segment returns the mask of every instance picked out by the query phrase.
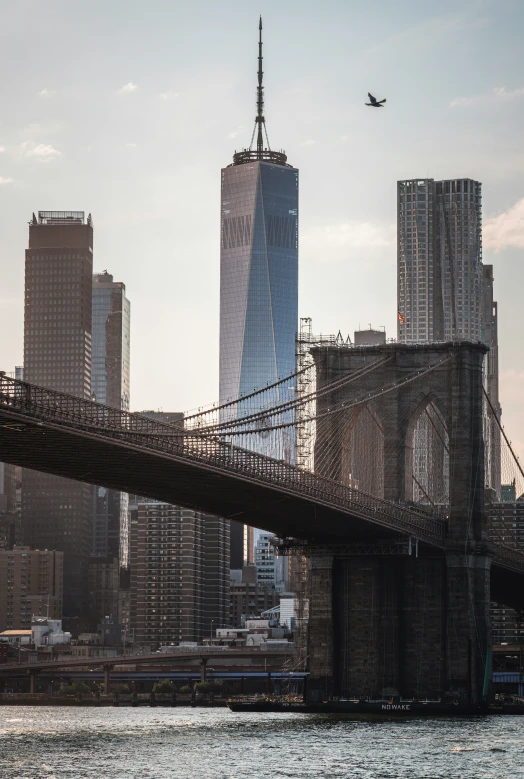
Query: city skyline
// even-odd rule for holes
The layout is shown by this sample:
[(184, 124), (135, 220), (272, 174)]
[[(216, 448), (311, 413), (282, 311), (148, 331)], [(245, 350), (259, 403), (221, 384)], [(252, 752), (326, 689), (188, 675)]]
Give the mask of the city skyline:
[(520, 364), (520, 291), (524, 282), (524, 57), (524, 5), (516, 0), (405, 0), (244, 3), (94, 0), (87, 6), (24, 0), (5, 5), (0, 32), (0, 66), (4, 66), (0, 128), (0, 596), (0, 703), (7, 705), (0, 766), (18, 766), (25, 775), (103, 775), (229, 776), (245, 769), (262, 777), (344, 775), (463, 775), (465, 742), (472, 777), (518, 774), (522, 758), (505, 732), (524, 707), (524, 497), (524, 369)]
[[(520, 372), (509, 359), (517, 343), (513, 323), (519, 311), (518, 290), (521, 282), (519, 208), (513, 211), (514, 229), (498, 215), (509, 215), (522, 196), (521, 159), (516, 135), (524, 103), (520, 92), (524, 78), (515, 40), (520, 14), (509, 2), (496, 17), (493, 3), (444, 4), (436, 16), (410, 2), (372, 21), (365, 11), (330, 3), (327, 9), (339, 19), (336, 32), (306, 8), (300, 22), (300, 40), (285, 39), (282, 21), (296, 17), (296, 8), (278, 9), (274, 3), (263, 3), (260, 10), (241, 8), (233, 34), (223, 19), (190, 61), (183, 61), (188, 45), (202, 40), (197, 12), (210, 9), (210, 30), (215, 12), (204, 2), (182, 16), (189, 43), (181, 41), (161, 67), (157, 57), (147, 58), (153, 44), (148, 27), (143, 49), (132, 57), (128, 38), (116, 43), (122, 60), (112, 65), (108, 36), (104, 32), (99, 43), (106, 72), (102, 83), (100, 65), (91, 83), (80, 73), (73, 91), (53, 61), (43, 56), (38, 86), (23, 68), (6, 90), (11, 107), (0, 130), (0, 175), (5, 182), (0, 187), (6, 221), (2, 254), (12, 259), (20, 250), (27, 210), (71, 204), (94, 211), (97, 222), (97, 270), (107, 266), (125, 280), (135, 301), (133, 407), (192, 407), (217, 400), (218, 339), (208, 337), (218, 325), (218, 232), (216, 169), (243, 143), (252, 121), (254, 23), (261, 9), (267, 31), (269, 65), (265, 76), (272, 98), (268, 119), (275, 140), (293, 150), (293, 163), (302, 169), (300, 316), (309, 315), (322, 332), (351, 331), (361, 324), (385, 325), (389, 335), (395, 331), (395, 181), (418, 175), (442, 178), (470, 176), (484, 184), (484, 263), (493, 264), (500, 314), (501, 399), (508, 429), (520, 451), (524, 440), (524, 421), (519, 406)], [(2, 367), (9, 370), (20, 362), (23, 270), (13, 260), (5, 264), (1, 320), (9, 335), (2, 348)], [(165, 332), (184, 332), (189, 322), (192, 336), (176, 339), (177, 358), (189, 366), (183, 386), (173, 365), (162, 359)], [(80, 127), (70, 111), (80, 95), (90, 95), (93, 115), (105, 121)], [(367, 90), (376, 86), (388, 96), (386, 112), (367, 112), (363, 106)], [(192, 354), (194, 342), (207, 338), (209, 345), (205, 367)], [(327, 154), (338, 160), (323, 187), (319, 177)], [(30, 19), (25, 33), (37, 57), (39, 50), (35, 21)], [(324, 61), (307, 63), (304, 56), (313, 43), (320, 45)], [(453, 51), (458, 60), (435, 66), (436, 49)], [(129, 36), (133, 36), (144, 19), (137, 9), (129, 13)], [(177, 195), (190, 189), (195, 175), (199, 177), (199, 202)], [(153, 364), (160, 366), (154, 394), (145, 379)], [(416, 78), (408, 67), (429, 46)], [(210, 63), (219, 53), (221, 66), (209, 86)], [(47, 18), (57, 27), (74, 23), (60, 18), (59, 9)], [(19, 23), (19, 12), (9, 9), (6, 30)], [(107, 173), (112, 183), (102, 192), (96, 180)], [(155, 27), (156, 47), (163, 49), (163, 32)], [(94, 19), (78, 33), (87, 42)], [(416, 92), (431, 71), (431, 89)], [(156, 274), (143, 274), (145, 258)], [(161, 291), (152, 276), (166, 278)], [(417, 40), (408, 57), (406, 41)], [(152, 144), (162, 147), (161, 162)], [(211, 121), (198, 122), (203, 110)], [(191, 176), (185, 157), (192, 160)]]

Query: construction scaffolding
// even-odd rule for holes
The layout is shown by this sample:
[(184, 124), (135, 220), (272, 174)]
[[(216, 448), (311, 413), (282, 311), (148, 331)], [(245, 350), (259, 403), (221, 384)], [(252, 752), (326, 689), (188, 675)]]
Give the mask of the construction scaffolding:
[[(296, 464), (298, 468), (314, 473), (314, 453), (316, 433), (316, 371), (311, 351), (313, 347), (350, 343), (349, 336), (345, 342), (340, 332), (336, 335), (314, 335), (312, 329), (312, 319), (308, 317), (300, 318), (300, 326), (296, 338), (296, 395), (299, 402), (296, 411)], [(295, 663), (306, 668), (308, 660), (308, 626), (310, 591), (309, 563), (308, 554), (300, 547), (284, 543), (278, 548), (278, 553), (287, 555), (289, 559), (289, 574), (290, 588), (295, 594), (296, 601), (295, 614), (294, 645)]]
[(296, 395), (299, 402), (296, 414), (296, 467), (312, 472), (314, 471), (314, 453), (316, 425), (315, 421), (316, 411), (316, 371), (311, 351), (314, 347), (339, 345), (351, 343), (349, 335), (345, 341), (340, 332), (336, 335), (314, 335), (312, 331), (312, 319), (308, 317), (300, 318), (300, 327), (296, 337)]
[[(309, 607), (309, 564), (307, 555), (298, 553), (289, 555), (289, 579), (291, 591), (295, 593), (295, 603), (294, 648), (295, 666), (298, 666), (297, 670), (306, 670), (308, 663), (308, 629)], [(289, 554), (288, 550), (284, 551)]]

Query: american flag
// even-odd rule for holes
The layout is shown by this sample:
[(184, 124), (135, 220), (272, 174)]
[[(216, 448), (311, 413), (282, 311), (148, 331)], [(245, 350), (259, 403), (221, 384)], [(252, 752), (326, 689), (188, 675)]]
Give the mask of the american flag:
[(405, 322), (405, 318), (401, 312), (399, 310), (398, 313), (398, 321), (402, 324)]

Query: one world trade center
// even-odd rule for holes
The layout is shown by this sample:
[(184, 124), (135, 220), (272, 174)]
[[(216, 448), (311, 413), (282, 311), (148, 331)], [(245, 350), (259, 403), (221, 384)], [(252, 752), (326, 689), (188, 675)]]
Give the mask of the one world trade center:
[[(257, 114), (250, 147), (234, 154), (232, 164), (222, 170), (221, 205), (220, 326), (220, 404), (242, 397), (293, 374), (295, 370), (295, 340), (298, 318), (298, 170), (289, 165), (285, 153), (270, 148), (265, 125), (262, 60), (262, 24), (260, 20), (257, 101)], [(239, 561), (238, 540), (232, 527), (232, 564), (235, 568)]]

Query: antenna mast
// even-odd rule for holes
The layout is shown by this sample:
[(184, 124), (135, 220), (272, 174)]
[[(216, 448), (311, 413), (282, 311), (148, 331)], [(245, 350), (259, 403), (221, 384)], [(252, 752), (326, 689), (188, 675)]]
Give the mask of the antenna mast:
[[(259, 22), (258, 62), (257, 107), (257, 114), (249, 148), (236, 152), (233, 156), (233, 165), (247, 164), (251, 162), (262, 161), (280, 165), (287, 165), (287, 157), (284, 151), (277, 152), (271, 151), (265, 122), (264, 111), (263, 62), (263, 58), (262, 49), (263, 45), (262, 38), (262, 18), (260, 15)], [(255, 132), (257, 136), (256, 143), (256, 151), (253, 147), (255, 136)], [(266, 148), (264, 148), (264, 135), (266, 140)]]
[(259, 26), (259, 42), (258, 47), (259, 51), (258, 56), (258, 76), (257, 99), (257, 111), (256, 124), (258, 129), (257, 136), (257, 154), (259, 159), (261, 159), (264, 146), (263, 141), (263, 127), (265, 124), (265, 120), (263, 114), (264, 105), (263, 88), (263, 75), (262, 64), (263, 60), (262, 49), (262, 19), (260, 15)]

